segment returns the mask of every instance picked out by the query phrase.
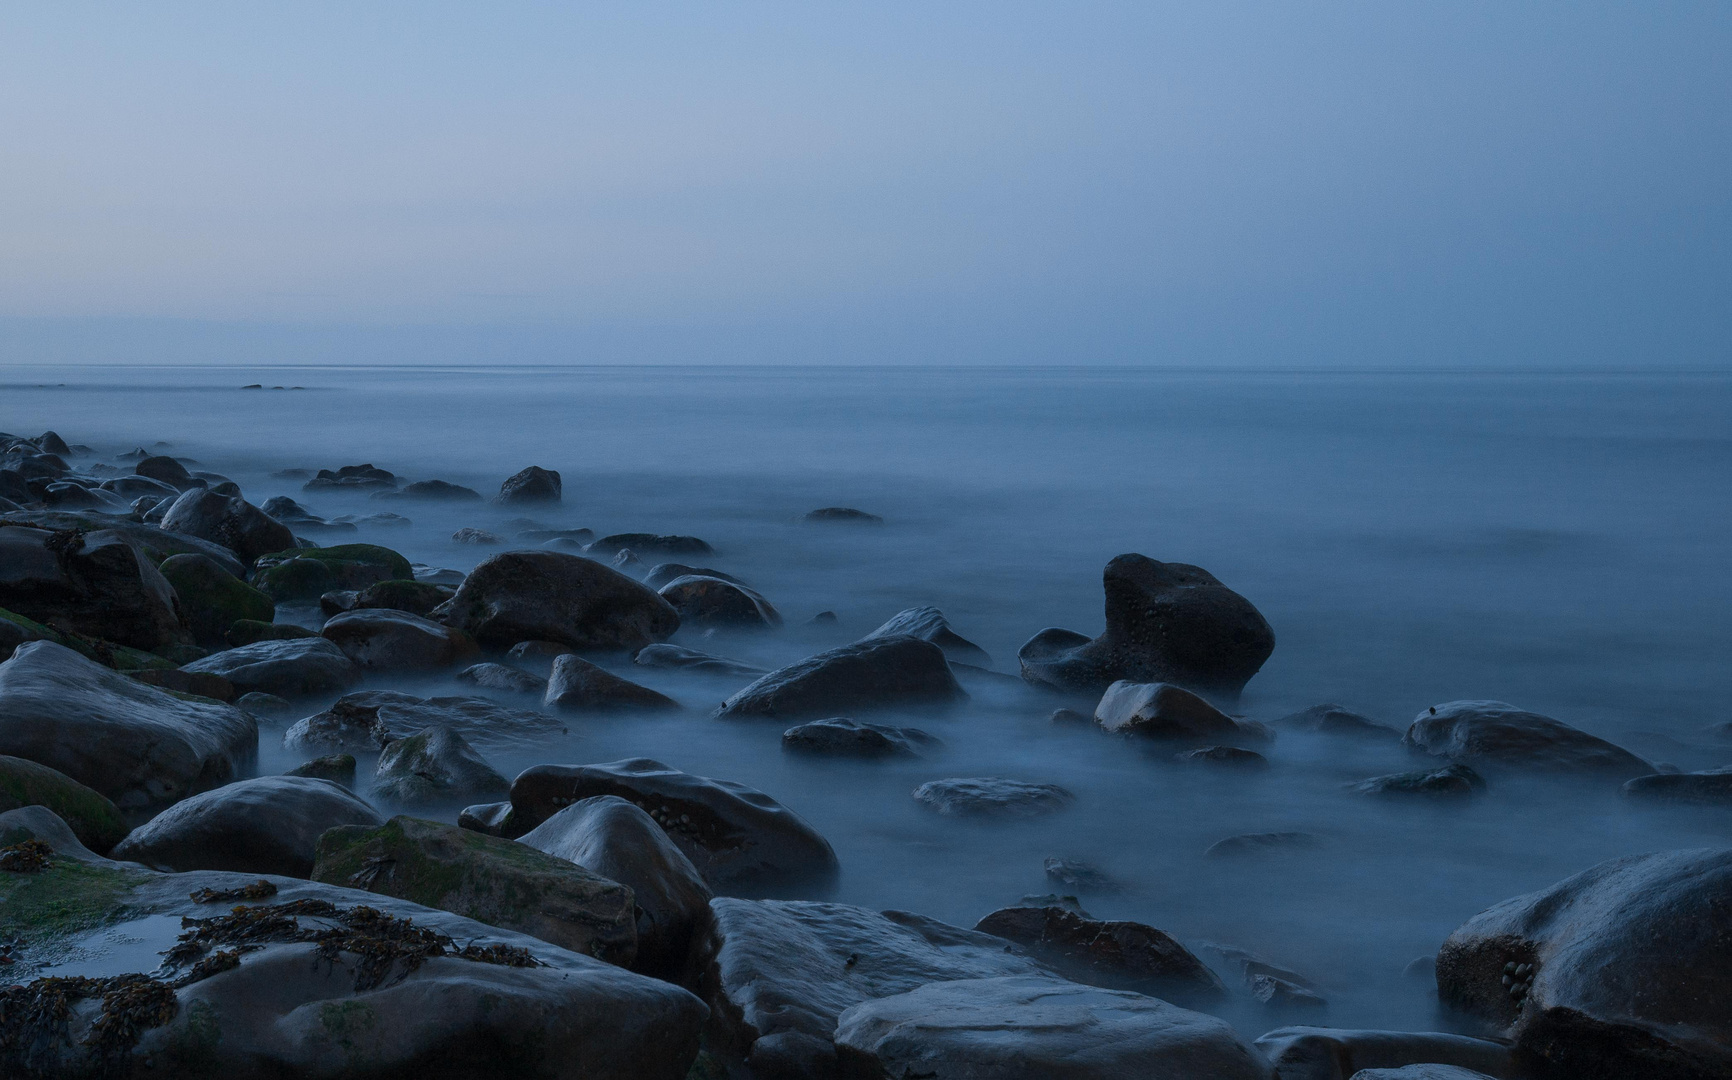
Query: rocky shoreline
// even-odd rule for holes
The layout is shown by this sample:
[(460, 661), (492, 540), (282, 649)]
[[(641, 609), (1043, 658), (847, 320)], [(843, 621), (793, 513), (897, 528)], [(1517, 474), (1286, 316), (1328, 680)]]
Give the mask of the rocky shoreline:
[[(771, 600), (730, 574), (695, 564), (717, 553), (697, 536), (544, 529), (515, 537), (464, 528), (455, 541), (502, 548), (465, 575), (421, 566), (282, 495), (254, 505), (228, 477), (144, 448), (106, 460), (53, 434), (0, 440), (0, 993), (0, 1074), (23, 1077), (108, 1076), (1030, 1077), (1700, 1078), (1732, 1076), (1732, 1010), (1723, 973), (1732, 943), (1732, 850), (1689, 850), (1618, 859), (1474, 914), (1427, 959), (1449, 1033), (1324, 1028), (1328, 1000), (1306, 976), (1229, 947), (1212, 964), (1156, 926), (1090, 917), (1073, 895), (1032, 896), (966, 927), (827, 901), (840, 864), (830, 842), (773, 794), (640, 758), (498, 772), (488, 755), (531, 746), (582, 717), (678, 711), (681, 702), (586, 660), (614, 655), (736, 679), (716, 723), (779, 722), (785, 747), (804, 756), (923, 756), (943, 745), (925, 730), (870, 723), (877, 712), (955, 707), (992, 662), (932, 608), (910, 608), (859, 639), (770, 672), (668, 642), (680, 628), (776, 631), (785, 620)], [(1126, 553), (1104, 568), (1105, 633), (1042, 629), (1019, 650), (1020, 693), (1052, 699), (1055, 723), (1083, 725), (1200, 768), (1269, 769), (1263, 749), (1289, 731), (1404, 743), (1417, 768), (1355, 781), (1354, 796), (1445, 804), (1538, 775), (1618, 788), (1631, 800), (1732, 801), (1726, 771), (1680, 773), (1555, 719), (1489, 700), (1437, 703), (1400, 732), (1330, 704), (1262, 723), (1233, 711), (1277, 641), (1256, 606), (1201, 568)], [(936, 814), (1009, 820), (1063, 813), (1076, 796), (1059, 785), (979, 775), (929, 781), (912, 798)], [(304, 473), (304, 490), (362, 492), (387, 503), (483, 501), (477, 490), (361, 464)], [(527, 508), (559, 505), (563, 478), (534, 465), (502, 481), (495, 503)], [(141, 942), (137, 968), (98, 975), (77, 968), (84, 942), (120, 930)], [(283, 776), (257, 776), (261, 717), (292, 719), (283, 740), (308, 763)], [(1209, 855), (1231, 859), (1312, 842), (1306, 833), (1257, 833), (1223, 839)], [(1215, 1014), (1248, 1001), (1289, 1022), (1251, 1041)], [(449, 682), (449, 692), (428, 698), (366, 686), (369, 678), (406, 671)], [(830, 506), (807, 516), (814, 529), (881, 527), (874, 514)], [(1057, 865), (1053, 881), (1106, 887), (1087, 865)], [(278, 619), (279, 608), (317, 606), (318, 628)], [(455, 827), (415, 813), (467, 803)], [(466, 693), (473, 687), (514, 695), (521, 708)], [(356, 754), (378, 760), (372, 776), (356, 777)]]

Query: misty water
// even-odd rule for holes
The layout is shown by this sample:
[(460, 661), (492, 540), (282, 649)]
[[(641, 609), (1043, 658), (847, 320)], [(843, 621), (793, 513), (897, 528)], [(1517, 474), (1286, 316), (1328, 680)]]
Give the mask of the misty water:
[[(159, 441), (240, 483), (252, 503), (287, 493), (321, 516), (395, 511), (414, 525), (361, 532), (421, 562), (465, 571), (497, 550), (450, 540), (464, 525), (504, 532), (523, 511), (484, 504), (391, 503), (302, 489), (272, 471), (372, 463), (412, 480), (440, 478), (492, 494), (504, 477), (532, 463), (563, 474), (564, 505), (528, 514), (548, 526), (700, 535), (719, 553), (696, 561), (745, 579), (781, 609), (788, 626), (762, 634), (678, 634), (674, 642), (771, 668), (861, 636), (904, 607), (934, 605), (1011, 675), (1018, 645), (1044, 626), (1101, 631), (1101, 567), (1122, 551), (1200, 565), (1255, 603), (1277, 632), (1275, 654), (1248, 687), (1237, 711), (1262, 721), (1331, 701), (1401, 728), (1431, 703), (1492, 698), (1551, 715), (1687, 770), (1732, 763), (1732, 747), (1702, 729), (1730, 718), (1732, 378), (1721, 375), (1198, 373), (1092, 369), (488, 368), (7, 369), (0, 373), (0, 427), (22, 435), (53, 429), (105, 458)], [(821, 761), (783, 753), (780, 723), (715, 720), (709, 711), (746, 681), (635, 667), (623, 656), (595, 659), (684, 703), (676, 717), (569, 720), (570, 737), (492, 760), (507, 776), (531, 764), (604, 762), (637, 755), (763, 789), (805, 817), (835, 845), (843, 867), (834, 900), (923, 913), (964, 925), (1027, 894), (1052, 891), (1041, 865), (1050, 854), (1092, 861), (1124, 884), (1122, 892), (1081, 896), (1093, 915), (1150, 922), (1190, 945), (1229, 943), (1311, 976), (1329, 1000), (1328, 1024), (1412, 1029), (1438, 1026), (1432, 992), (1402, 971), (1480, 909), (1620, 854), (1726, 843), (1732, 815), (1626, 804), (1616, 786), (1493, 776), (1489, 793), (1468, 803), (1408, 805), (1347, 794), (1343, 783), (1420, 765), (1398, 746), (1281, 733), (1263, 774), (1178, 766), (1161, 750), (1048, 722), (1055, 706), (1093, 707), (1004, 680), (967, 679), (970, 704), (942, 715), (872, 715), (932, 731), (946, 749), (922, 762)], [(1078, 796), (1070, 809), (1043, 819), (985, 822), (937, 817), (909, 797), (920, 782), (949, 776), (999, 776), (1064, 785)], [(1211, 843), (1236, 833), (1314, 832), (1318, 847), (1237, 860), (1204, 858)], [(796, 521), (806, 510), (838, 504), (883, 515), (883, 528), (816, 528)], [(425, 694), (475, 692), (444, 677), (368, 681)], [(262, 733), (261, 772), (291, 765), (276, 722)], [(1276, 1022), (1243, 1005), (1229, 1018), (1254, 1035)], [(317, 625), (317, 612), (283, 608), (278, 617)], [(805, 625), (820, 610), (837, 612), (835, 626)]]

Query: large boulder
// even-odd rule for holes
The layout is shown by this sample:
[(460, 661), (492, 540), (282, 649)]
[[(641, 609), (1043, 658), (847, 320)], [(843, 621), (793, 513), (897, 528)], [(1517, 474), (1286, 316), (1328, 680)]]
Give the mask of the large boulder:
[(708, 925), (711, 893), (698, 871), (647, 812), (617, 796), (599, 796), (574, 802), (520, 838), (520, 843), (572, 863), (630, 888), (636, 907), (636, 960), (629, 965), (636, 971), (673, 979), (681, 975), (695, 936)]
[(1173, 684), (1118, 681), (1108, 687), (1096, 707), (1095, 720), (1104, 731), (1113, 734), (1198, 745), (1241, 745), (1267, 742), (1271, 737), (1266, 727), (1253, 721), (1239, 721), (1223, 713), (1200, 696)]
[(226, 634), (237, 620), (250, 620), (271, 623), (275, 616), (275, 605), (271, 598), (232, 575), (215, 561), (198, 554), (173, 555), (161, 564), (160, 571), (174, 589), (195, 642), (201, 646), (222, 648), (226, 643)]
[(334, 828), (317, 839), (317, 863), (310, 873), (314, 880), (361, 889), (452, 912), (492, 925), (528, 934), (574, 952), (630, 967), (637, 951), (633, 890), (582, 866), (517, 843), (440, 823), (399, 815), (388, 822)]
[(49, 766), (19, 757), (0, 756), (0, 813), (31, 806), (46, 807), (67, 824), (81, 843), (94, 852), (105, 854), (126, 836), (129, 828), (114, 803), (102, 794)]
[(756, 1075), (774, 1077), (838, 1077), (834, 1037), (840, 1016), (853, 1005), (913, 990), (930, 982), (1016, 975), (1050, 975), (1050, 970), (999, 938), (963, 929), (904, 911), (877, 912), (852, 905), (717, 898), (711, 902), (713, 920), (697, 954), (697, 987), (712, 1009), (707, 1044), (730, 1059), (744, 1060)]
[(1510, 1049), (1501, 1043), (1451, 1033), (1389, 1031), (1299, 1026), (1289, 1026), (1272, 1030), (1255, 1041), (1257, 1046), (1272, 1062), (1279, 1080), (1349, 1080), (1371, 1069), (1400, 1069), (1415, 1065), (1452, 1066), (1500, 1077), (1510, 1076)]
[(515, 829), (529, 831), (564, 807), (600, 795), (617, 795), (646, 810), (718, 893), (752, 895), (828, 886), (840, 869), (834, 850), (808, 823), (768, 795), (740, 784), (683, 773), (651, 759), (639, 758), (597, 765), (579, 766), (538, 765), (520, 773), (512, 783), (510, 798)]
[(991, 658), (983, 649), (955, 633), (950, 627), (944, 615), (938, 608), (928, 606), (902, 610), (861, 640), (901, 636), (912, 636), (938, 645), (950, 660), (981, 667), (991, 667)]
[(1069, 691), (1099, 692), (1115, 681), (1176, 684), (1229, 704), (1236, 702), (1243, 687), (1269, 657), (1275, 644), (1273, 631), (1254, 606), (1201, 568), (1181, 563), (1163, 563), (1138, 554), (1124, 554), (1109, 561), (1104, 572), (1106, 631), (1092, 640), (1068, 630), (1047, 629), (1029, 640), (1019, 651), (1022, 674), (1028, 681)]
[(1478, 915), (1451, 934), (1437, 955), (1436, 980), (1442, 1003), (1482, 1019), (1514, 1040), (1516, 1059), (1526, 1075), (1543, 1080), (1600, 1080), (1638, 1076), (1655, 1080), (1705, 1080), (1732, 1075), (1732, 917), (1732, 849), (1699, 849), (1636, 855), (1609, 860), (1543, 890), (1504, 901)]
[(544, 705), (564, 711), (597, 712), (643, 712), (676, 711), (681, 707), (676, 701), (656, 691), (620, 677), (574, 654), (565, 654), (555, 658), (545, 690)]
[(392, 549), (370, 544), (344, 544), (321, 548), (289, 548), (262, 557), (256, 562), (253, 584), (277, 601), (313, 602), (328, 591), (363, 590), (376, 583), (391, 580), (414, 580), (413, 569), (408, 560)]
[(196, 488), (182, 493), (166, 512), (160, 528), (193, 536), (223, 545), (236, 553), (244, 563), (250, 564), (260, 556), (294, 547), (295, 539), (289, 528), (237, 495), (225, 496), (208, 489)]
[(326, 710), (295, 722), (284, 734), (284, 746), (290, 749), (313, 753), (374, 752), (392, 740), (404, 738), (431, 726), (446, 726), (483, 751), (521, 750), (567, 731), (558, 719), (537, 711), (510, 708), (481, 697), (444, 696), (425, 699), (399, 691), (371, 690), (346, 694)]
[(1147, 994), (1190, 1007), (1218, 1006), (1227, 996), (1226, 988), (1210, 968), (1172, 937), (1153, 927), (1134, 922), (1093, 920), (1061, 906), (1005, 908), (991, 913), (977, 923), (974, 930), (1011, 940), (1067, 977), (1092, 985)]
[(505, 480), (495, 501), (503, 505), (521, 505), (559, 503), (562, 497), (562, 482), (559, 472), (531, 465)]
[(245, 780), (195, 795), (174, 805), (131, 832), (113, 851), (113, 857), (167, 871), (214, 870), (306, 877), (312, 872), (319, 835), (336, 826), (374, 826), (383, 820), (372, 807), (333, 781), (302, 777), (268, 776)]
[(322, 637), (338, 646), (346, 656), (363, 669), (381, 671), (414, 671), (437, 670), (470, 660), (479, 654), (479, 647), (468, 634), (409, 612), (387, 608), (368, 608), (348, 611), (327, 620), (320, 632)]
[(192, 640), (180, 619), (175, 590), (144, 554), (117, 531), (103, 530), (88, 533), (0, 525), (0, 606), (43, 624), (146, 651)]
[(725, 700), (717, 715), (726, 717), (802, 720), (876, 709), (947, 706), (967, 699), (967, 694), (958, 683), (940, 646), (913, 637), (891, 637), (858, 642), (821, 653), (765, 675)]
[(234, 685), (237, 693), (260, 692), (289, 698), (339, 693), (362, 679), (360, 668), (336, 645), (320, 637), (297, 637), (285, 639), (262, 640), (241, 647), (224, 650), (183, 666), (182, 670), (220, 675)]
[(863, 1002), (842, 1013), (833, 1037), (842, 1063), (858, 1075), (963, 1080), (1117, 1080), (1130, 1077), (1166, 1080), (1267, 1080), (1272, 1073), (1263, 1057), (1222, 1020), (1135, 993), (1095, 988), (1037, 975), (933, 982), (902, 994)]
[(373, 793), (377, 798), (407, 807), (414, 807), (481, 800), (506, 794), (512, 786), (452, 728), (438, 724), (411, 735), (389, 741), (383, 746), (374, 772)]
[(554, 550), (511, 551), (488, 558), (473, 570), (443, 610), (446, 623), (465, 630), (482, 643), (504, 648), (525, 640), (551, 641), (577, 649), (634, 650), (666, 639), (679, 628), (679, 616), (665, 600), (636, 581), (593, 560)]
[(683, 625), (698, 627), (718, 627), (740, 629), (761, 629), (781, 627), (782, 616), (761, 594), (745, 586), (711, 576), (688, 575), (673, 579), (658, 590), (658, 594), (672, 606), (679, 615)]
[(1652, 765), (1627, 750), (1560, 721), (1497, 701), (1463, 701), (1443, 703), (1418, 715), (1403, 739), (1409, 747), (1484, 771), (1502, 769), (1605, 777), (1623, 780), (1657, 771)]
[[(688, 992), (523, 934), (385, 895), (296, 879), (217, 872), (164, 874), (99, 859), (84, 850), (45, 810), (33, 808), (0, 815), (0, 839), (38, 838), (55, 849), (44, 871), (0, 875), (0, 913), (34, 912), (8, 969), (9, 1001), (64, 1008), (64, 1037), (0, 1044), (0, 1076), (165, 1076), (183, 1080), (232, 1080), (255, 1077), (418, 1077), (529, 1076), (558, 1080), (684, 1080), (698, 1052), (706, 1008)], [(69, 955), (136, 956), (141, 970), (91, 981), (34, 982), (25, 976)], [(112, 945), (117, 931), (129, 940), (124, 955)]]
[(123, 812), (158, 808), (233, 780), (246, 771), (257, 757), (257, 721), (239, 709), (213, 701), (184, 699), (127, 677), (49, 641), (35, 641), (19, 646), (11, 659), (0, 665), (0, 753), (45, 764), (112, 800)]

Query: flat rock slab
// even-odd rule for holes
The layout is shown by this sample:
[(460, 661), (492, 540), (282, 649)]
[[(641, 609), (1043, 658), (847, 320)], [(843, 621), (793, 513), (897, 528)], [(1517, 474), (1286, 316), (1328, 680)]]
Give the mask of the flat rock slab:
[(1032, 783), (993, 777), (952, 778), (928, 782), (915, 789), (913, 796), (918, 803), (938, 813), (950, 816), (976, 817), (1025, 818), (1041, 816), (1067, 808), (1076, 800), (1074, 795), (1059, 785)]
[(820, 653), (766, 675), (729, 697), (718, 711), (719, 716), (730, 718), (758, 717), (797, 720), (876, 709), (940, 707), (967, 700), (967, 694), (958, 683), (941, 647), (919, 639), (905, 636), (863, 641)]

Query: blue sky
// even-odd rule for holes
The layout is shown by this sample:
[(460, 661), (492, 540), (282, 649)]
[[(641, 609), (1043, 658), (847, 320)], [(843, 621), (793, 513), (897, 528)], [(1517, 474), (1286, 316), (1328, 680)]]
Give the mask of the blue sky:
[(1721, 4), (1300, 3), (842, 4), (76, 4), (0, 6), (0, 358), (19, 361), (1099, 363), (1258, 366), (1725, 366), (1732, 352), (1732, 6)]

